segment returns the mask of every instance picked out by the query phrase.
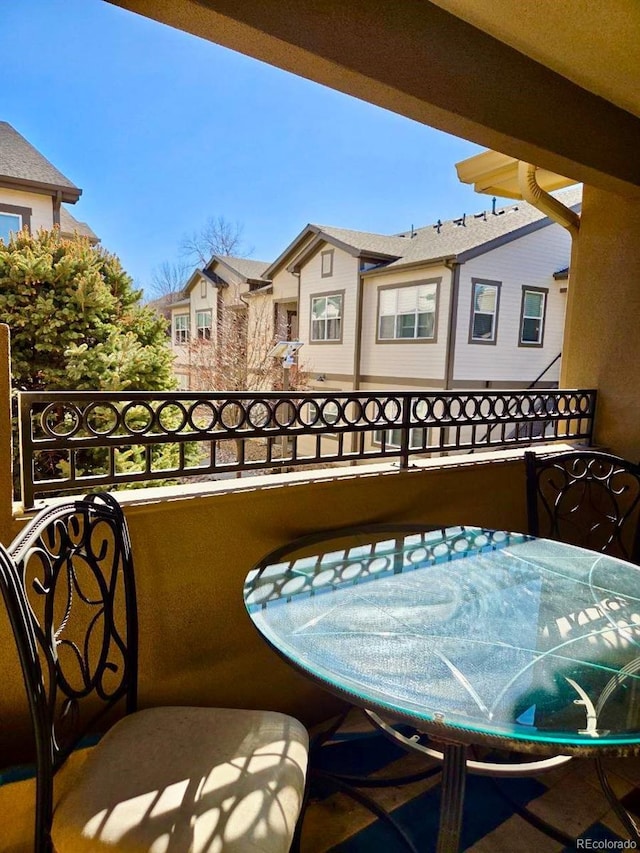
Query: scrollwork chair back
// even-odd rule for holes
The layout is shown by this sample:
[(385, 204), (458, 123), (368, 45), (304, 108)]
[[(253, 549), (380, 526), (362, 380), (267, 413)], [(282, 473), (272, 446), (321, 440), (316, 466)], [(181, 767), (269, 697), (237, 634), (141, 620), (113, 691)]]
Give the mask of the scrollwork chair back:
[(18, 649), (33, 724), (36, 746), (37, 783), (36, 802), (36, 849), (50, 850), (49, 837), (52, 817), (53, 775), (86, 733), (121, 700), (127, 714), (135, 710), (137, 685), (137, 628), (135, 591), (130, 544), (126, 523), (118, 503), (109, 495), (101, 494), (47, 509), (36, 516), (7, 550), (0, 546), (0, 584)]
[(547, 456), (529, 452), (525, 453), (529, 532), (534, 535), (558, 540), (638, 563), (640, 558), (640, 466), (615, 456), (597, 451), (576, 451)]

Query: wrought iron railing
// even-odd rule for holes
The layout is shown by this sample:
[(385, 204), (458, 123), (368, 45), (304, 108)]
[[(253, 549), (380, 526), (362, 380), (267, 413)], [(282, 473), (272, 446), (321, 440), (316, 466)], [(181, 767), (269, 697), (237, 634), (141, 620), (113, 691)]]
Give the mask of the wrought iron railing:
[(548, 391), (400, 391), (217, 393), (197, 392), (23, 392), (19, 395), (22, 498), (25, 506), (32, 506), (37, 497), (65, 492), (80, 492), (95, 488), (199, 477), (205, 479), (230, 472), (397, 458), (401, 467), (408, 467), (410, 456), (513, 446), (558, 440), (591, 440), (596, 401), (595, 390), (556, 390)]

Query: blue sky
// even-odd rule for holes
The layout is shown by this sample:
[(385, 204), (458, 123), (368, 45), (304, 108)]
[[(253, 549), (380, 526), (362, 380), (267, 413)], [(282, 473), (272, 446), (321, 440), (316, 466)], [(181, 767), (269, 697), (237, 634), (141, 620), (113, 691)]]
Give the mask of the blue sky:
[(88, 222), (107, 248), (119, 255), (125, 268), (143, 288), (161, 262), (179, 260), (180, 237), (201, 227), (209, 217), (221, 215), (242, 225), (254, 258), (272, 260), (309, 221), (387, 234), (480, 210), (491, 202), (457, 181), (454, 163), (480, 151), (479, 147), (241, 55), (96, 0), (4, 0), (0, 30), (0, 51), (5, 78), (0, 119), (8, 121), (84, 192), (72, 211), (77, 218)]

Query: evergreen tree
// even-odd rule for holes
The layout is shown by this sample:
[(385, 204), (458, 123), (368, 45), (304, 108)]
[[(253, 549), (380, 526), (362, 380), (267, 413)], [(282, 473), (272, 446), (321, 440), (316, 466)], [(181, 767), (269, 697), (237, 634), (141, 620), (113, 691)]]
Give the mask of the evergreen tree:
[(117, 257), (83, 239), (64, 240), (57, 228), (32, 235), (24, 231), (12, 237), (6, 245), (0, 240), (0, 322), (8, 324), (11, 331), (12, 363), (14, 387), (24, 390), (170, 390), (176, 386), (172, 370), (173, 356), (166, 344), (166, 321), (151, 310), (140, 306), (141, 292), (133, 288), (131, 279), (124, 271)]
[[(81, 238), (70, 240), (61, 238), (58, 228), (32, 235), (25, 231), (12, 236), (6, 244), (0, 239), (0, 321), (11, 327), (12, 379), (14, 389), (52, 391), (61, 390), (146, 391), (173, 390), (176, 384), (172, 369), (173, 355), (167, 345), (166, 320), (151, 310), (140, 305), (141, 291), (136, 290), (117, 257)], [(43, 452), (34, 460), (36, 469), (47, 477), (66, 476), (69, 466), (64, 453)], [(107, 449), (87, 449), (77, 460), (78, 473), (102, 474), (107, 457)], [(142, 447), (133, 445), (118, 453), (117, 466), (120, 473), (144, 470)], [(179, 445), (169, 443), (154, 445), (153, 459), (156, 469), (172, 469), (179, 458)], [(197, 445), (189, 443), (185, 448), (189, 462), (196, 463), (201, 454)], [(93, 411), (93, 419), (110, 418), (110, 409), (97, 406)], [(139, 487), (145, 483), (137, 483), (122, 487)]]

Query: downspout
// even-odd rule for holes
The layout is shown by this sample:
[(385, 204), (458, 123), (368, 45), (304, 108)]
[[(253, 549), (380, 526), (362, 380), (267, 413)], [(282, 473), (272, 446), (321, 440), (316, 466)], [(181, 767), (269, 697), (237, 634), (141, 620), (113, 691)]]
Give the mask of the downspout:
[(518, 165), (518, 177), (519, 189), (523, 199), (551, 218), (555, 222), (566, 228), (574, 239), (578, 236), (580, 224), (580, 216), (541, 188), (537, 182), (536, 177), (537, 166), (520, 161)]
[[(361, 364), (362, 334), (363, 286), (363, 276), (359, 269), (358, 270), (356, 300), (356, 315), (355, 334), (354, 341), (352, 391), (360, 390)], [(359, 268), (359, 257), (356, 260)]]
[(450, 298), (448, 324), (447, 346), (445, 360), (444, 382), (445, 382), (444, 388), (449, 390), (452, 388), (454, 373), (455, 352), (457, 321), (457, 314), (459, 294), (460, 263), (453, 259), (449, 259), (444, 262), (446, 267), (451, 271), (450, 290)]
[[(356, 300), (356, 316), (354, 346), (352, 377), (352, 391), (360, 390), (361, 366), (362, 334), (363, 323), (362, 321), (363, 301), (363, 295), (364, 285), (362, 272), (360, 270), (360, 258), (356, 258), (358, 270)], [(351, 438), (351, 451), (355, 454), (357, 451), (358, 433), (352, 431)], [(357, 461), (353, 460), (352, 465), (356, 465)]]
[[(569, 231), (571, 239), (570, 270), (574, 268), (578, 246), (578, 238), (580, 226), (580, 216), (541, 188), (537, 182), (536, 177), (537, 166), (520, 161), (518, 161), (518, 183), (522, 198)], [(572, 298), (570, 294), (568, 299), (565, 320), (565, 331), (571, 327), (571, 310)], [(563, 352), (566, 353), (568, 346), (566, 337), (563, 346)], [(560, 383), (561, 387), (564, 383), (561, 365)]]

